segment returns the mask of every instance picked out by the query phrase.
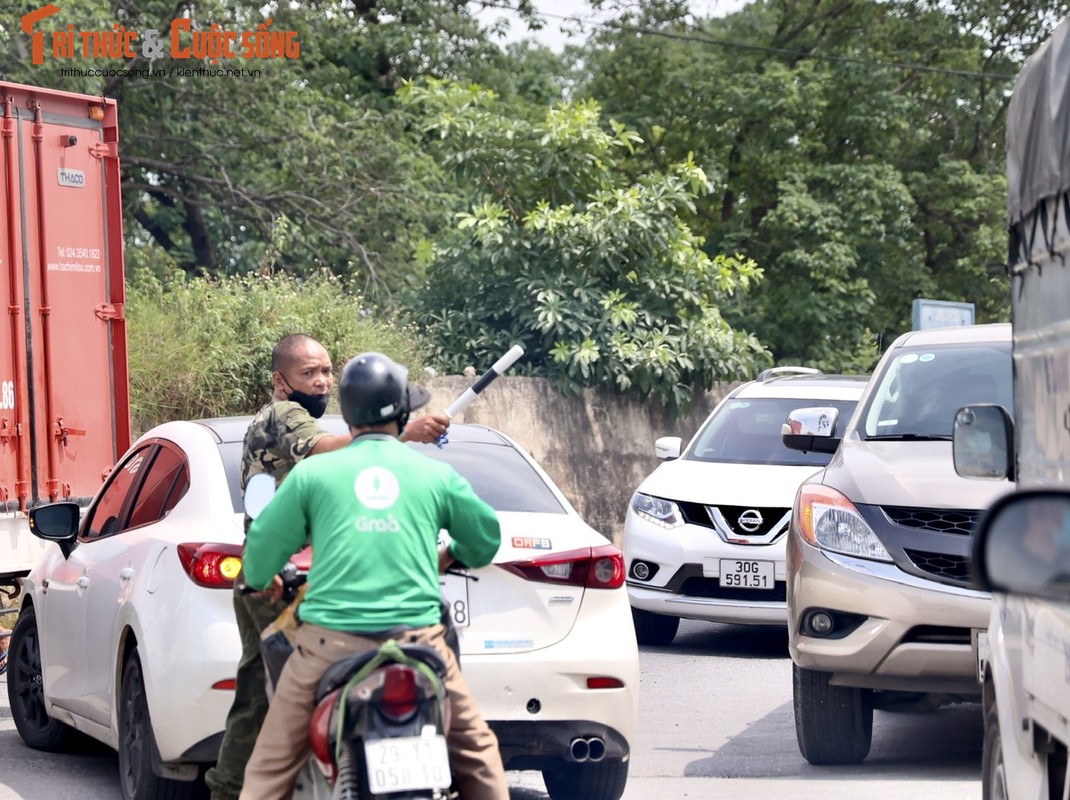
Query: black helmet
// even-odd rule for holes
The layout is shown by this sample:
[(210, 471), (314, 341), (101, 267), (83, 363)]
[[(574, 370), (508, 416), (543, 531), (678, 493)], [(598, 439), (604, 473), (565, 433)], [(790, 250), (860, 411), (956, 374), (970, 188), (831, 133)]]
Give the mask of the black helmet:
[(343, 369), (339, 385), (339, 399), (343, 418), (349, 426), (368, 426), (381, 424), (397, 419), (400, 428), (404, 428), (410, 412), (423, 406), (430, 400), (430, 394), (420, 387), (407, 385), (408, 370), (383, 354), (375, 352), (365, 352), (351, 359)]

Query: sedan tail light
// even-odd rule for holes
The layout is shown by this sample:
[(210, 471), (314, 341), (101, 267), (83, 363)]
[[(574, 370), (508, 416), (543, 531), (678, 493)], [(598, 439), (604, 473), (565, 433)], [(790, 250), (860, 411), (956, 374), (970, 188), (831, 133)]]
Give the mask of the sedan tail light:
[(582, 548), (525, 560), (502, 563), (500, 567), (529, 581), (604, 589), (620, 588), (623, 584), (625, 575), (622, 552), (612, 544), (590, 548)]
[(215, 543), (184, 543), (177, 546), (178, 556), (186, 573), (196, 584), (209, 588), (233, 589), (235, 579), (240, 573), (242, 565), (242, 545)]

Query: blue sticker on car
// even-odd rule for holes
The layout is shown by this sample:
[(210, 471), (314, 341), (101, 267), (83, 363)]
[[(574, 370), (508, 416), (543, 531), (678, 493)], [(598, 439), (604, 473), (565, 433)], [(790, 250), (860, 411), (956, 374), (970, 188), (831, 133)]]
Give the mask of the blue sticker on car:
[(488, 650), (495, 649), (512, 649), (531, 648), (535, 645), (533, 640), (484, 640), (484, 649)]

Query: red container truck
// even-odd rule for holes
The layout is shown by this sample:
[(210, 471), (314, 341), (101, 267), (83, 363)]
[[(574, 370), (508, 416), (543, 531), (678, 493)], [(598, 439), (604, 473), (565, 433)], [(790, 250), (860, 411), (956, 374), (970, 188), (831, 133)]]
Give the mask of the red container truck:
[(0, 81), (0, 295), (7, 308), (7, 321), (0, 321), (0, 585), (10, 585), (30, 568), (46, 544), (29, 533), (26, 510), (58, 498), (88, 502), (102, 483), (102, 477), (128, 447), (131, 439), (126, 332), (123, 312), (125, 295), (116, 101), (108, 99)]

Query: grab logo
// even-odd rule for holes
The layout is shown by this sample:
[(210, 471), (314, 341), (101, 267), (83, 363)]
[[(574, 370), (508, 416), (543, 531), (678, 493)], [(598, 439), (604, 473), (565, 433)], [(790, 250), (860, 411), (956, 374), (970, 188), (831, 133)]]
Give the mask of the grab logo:
[(368, 467), (360, 472), (356, 477), (354, 487), (355, 494), (360, 503), (370, 510), (381, 510), (389, 508), (394, 505), (398, 498), (400, 489), (397, 479), (389, 470), (381, 467)]

